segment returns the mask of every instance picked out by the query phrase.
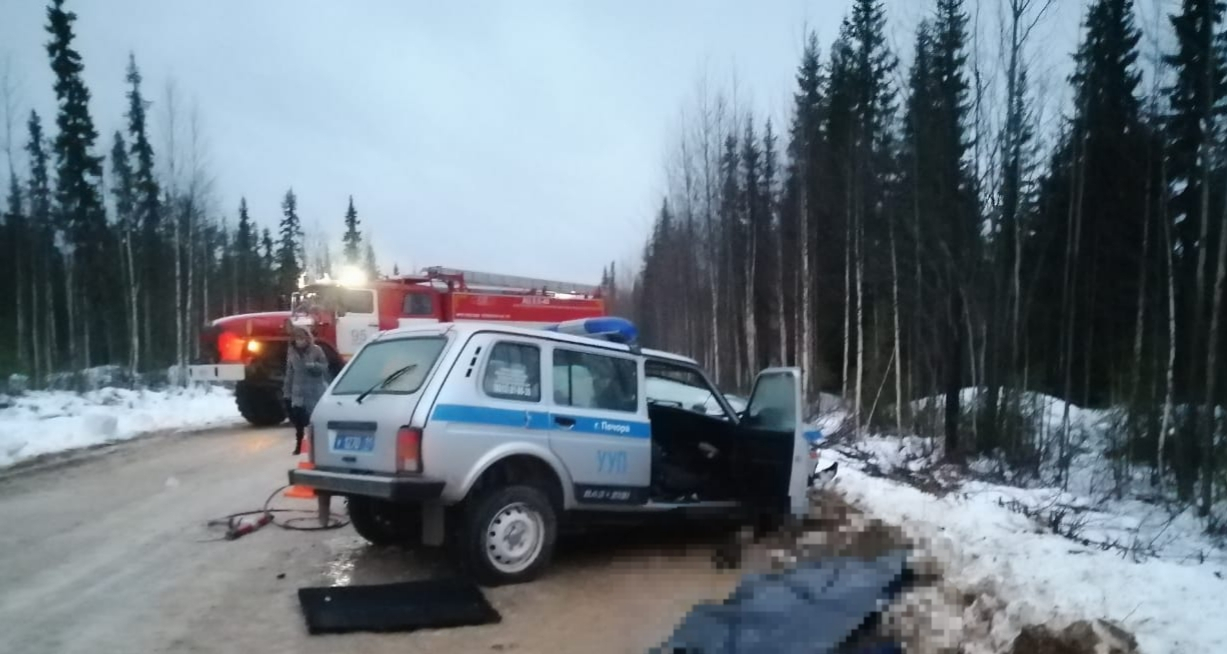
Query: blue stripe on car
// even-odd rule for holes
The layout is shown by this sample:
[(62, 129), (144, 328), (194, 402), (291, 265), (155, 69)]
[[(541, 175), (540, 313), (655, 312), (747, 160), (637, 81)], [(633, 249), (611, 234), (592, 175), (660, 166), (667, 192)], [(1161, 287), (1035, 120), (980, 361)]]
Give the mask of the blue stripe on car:
[[(435, 408), (430, 419), (440, 421), (535, 429), (554, 429), (575, 432), (634, 438), (650, 438), (650, 424), (644, 422), (574, 416), (563, 414), (554, 414), (538, 411), (529, 411), (454, 404), (439, 404)], [(554, 421), (555, 416), (574, 420), (574, 425), (568, 430)]]

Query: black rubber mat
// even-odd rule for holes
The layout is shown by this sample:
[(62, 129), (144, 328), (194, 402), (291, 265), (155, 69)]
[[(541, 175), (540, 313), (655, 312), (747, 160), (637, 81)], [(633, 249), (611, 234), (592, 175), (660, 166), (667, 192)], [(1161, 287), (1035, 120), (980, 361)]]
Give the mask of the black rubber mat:
[(440, 628), (486, 624), (500, 622), (501, 616), (488, 602), (477, 585), (461, 579), (434, 579), (422, 581), (365, 586), (300, 588), (298, 594), (309, 632), (313, 634), (361, 631), (408, 631), (426, 628)]

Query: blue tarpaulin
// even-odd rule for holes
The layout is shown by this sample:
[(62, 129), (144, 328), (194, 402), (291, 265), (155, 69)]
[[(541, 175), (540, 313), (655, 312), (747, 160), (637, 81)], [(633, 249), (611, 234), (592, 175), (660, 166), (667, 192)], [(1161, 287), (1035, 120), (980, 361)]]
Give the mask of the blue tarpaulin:
[[(718, 605), (701, 604), (694, 607), (664, 644), (652, 650), (653, 654), (833, 654), (858, 651), (847, 649), (850, 638), (872, 622), (902, 588), (907, 577), (906, 552), (894, 552), (873, 560), (835, 558), (801, 564), (787, 572), (747, 575), (727, 600)], [(878, 645), (860, 652), (901, 652), (896, 645)]]

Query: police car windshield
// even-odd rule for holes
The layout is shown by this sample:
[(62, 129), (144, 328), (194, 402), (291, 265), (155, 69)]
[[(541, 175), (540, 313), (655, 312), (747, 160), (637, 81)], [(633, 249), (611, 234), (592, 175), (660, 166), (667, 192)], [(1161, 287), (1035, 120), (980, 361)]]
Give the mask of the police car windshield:
[(649, 403), (673, 406), (715, 417), (728, 418), (726, 411), (716, 396), (716, 392), (696, 370), (657, 361), (649, 361), (646, 366), (645, 392)]
[[(419, 390), (440, 354), (446, 341), (444, 336), (400, 338), (373, 342), (362, 349), (346, 369), (332, 391), (332, 395), (358, 395), (368, 391), (372, 394), (410, 394)], [(406, 371), (393, 377), (384, 385), (379, 383), (400, 369)]]

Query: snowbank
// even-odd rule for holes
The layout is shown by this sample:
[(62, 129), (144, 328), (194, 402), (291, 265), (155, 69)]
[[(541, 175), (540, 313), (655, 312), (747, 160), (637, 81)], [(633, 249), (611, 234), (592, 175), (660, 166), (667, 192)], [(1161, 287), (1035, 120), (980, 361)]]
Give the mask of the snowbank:
[(105, 388), (80, 394), (64, 391), (37, 391), (14, 396), (0, 395), (0, 467), (7, 466), (36, 456), (133, 438), (141, 434), (158, 431), (192, 429), (239, 423), (241, 419), (237, 412), (231, 391), (216, 386), (158, 391)]
[(1002, 604), (983, 643), (966, 651), (1004, 652), (1025, 625), (1048, 624), (1059, 628), (1075, 620), (1103, 618), (1114, 621), (1135, 635), (1143, 653), (1227, 652), (1227, 621), (1211, 619), (1227, 592), (1227, 553), (1203, 532), (1201, 522), (1189, 511), (1171, 513), (1162, 506), (1134, 500), (1108, 501), (1046, 487), (1023, 488), (956, 479), (939, 473), (933, 476), (952, 489), (938, 497), (895, 480), (866, 473), (905, 476), (930, 467), (938, 453), (924, 438), (865, 438), (849, 456), (834, 454), (842, 462), (837, 486), (848, 501), (869, 514), (901, 529), (943, 563), (947, 581), (974, 595), (985, 595)]
[[(837, 489), (857, 508), (904, 531), (941, 563), (947, 581), (992, 609), (981, 643), (966, 643), (966, 652), (1005, 652), (1025, 625), (1045, 624), (1057, 629), (1078, 620), (1111, 619), (1136, 636), (1141, 653), (1227, 652), (1227, 622), (1214, 617), (1227, 593), (1227, 550), (1222, 539), (1206, 535), (1203, 521), (1172, 503), (1152, 501), (1160, 494), (1148, 484), (1149, 470), (1140, 467), (1130, 470), (1120, 499), (1113, 499), (1112, 459), (1105, 453), (1121, 438), (1122, 416), (1113, 410), (1084, 409), (1043, 394), (1027, 393), (1013, 399), (1043, 445), (1038, 477), (1015, 473), (1003, 460), (987, 458), (970, 462), (971, 476), (941, 464), (941, 439), (870, 435), (838, 445), (833, 457), (841, 462)], [(1068, 478), (1058, 476), (1058, 444), (1068, 424)], [(941, 408), (943, 397), (914, 402), (913, 409)], [(839, 412), (832, 412), (831, 427), (850, 431)], [(960, 393), (965, 408), (978, 396), (974, 388)], [(984, 617), (968, 608), (967, 618)]]

